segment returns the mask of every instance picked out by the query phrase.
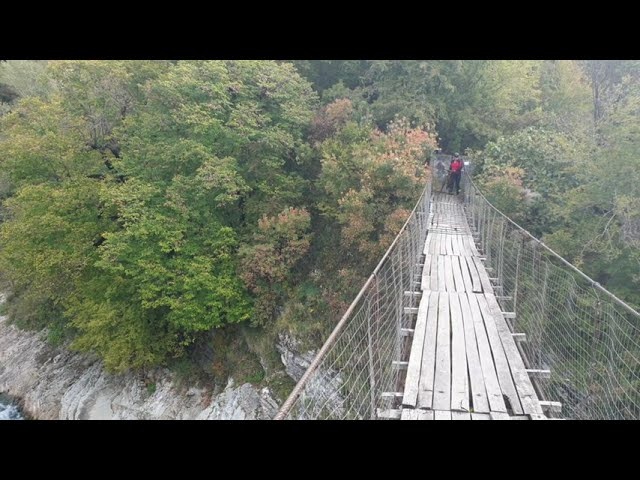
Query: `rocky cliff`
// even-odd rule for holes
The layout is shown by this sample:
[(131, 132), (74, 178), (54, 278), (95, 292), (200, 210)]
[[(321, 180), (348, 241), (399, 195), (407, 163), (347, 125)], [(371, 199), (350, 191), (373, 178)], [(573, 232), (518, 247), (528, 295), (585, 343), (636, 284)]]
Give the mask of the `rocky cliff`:
[[(44, 340), (45, 333), (23, 331), (9, 324), (7, 317), (0, 316), (0, 392), (19, 399), (22, 407), (29, 416), (39, 419), (249, 419), (269, 419), (274, 417), (280, 405), (270, 388), (258, 388), (248, 383), (238, 385), (230, 378), (225, 388), (179, 387), (173, 373), (166, 369), (156, 369), (143, 377), (137, 374), (112, 375), (105, 371), (100, 361), (89, 355), (72, 352), (64, 348), (53, 347)], [(299, 380), (315, 355), (315, 351), (305, 351), (293, 337), (281, 334), (276, 345), (285, 372), (275, 373), (289, 376), (295, 381)], [(312, 385), (312, 390), (327, 387)], [(4, 299), (0, 293), (0, 304)]]
[[(38, 419), (272, 419), (279, 406), (268, 388), (259, 389), (248, 383), (237, 385), (231, 378), (225, 388), (178, 388), (173, 373), (163, 369), (157, 369), (143, 379), (137, 374), (113, 375), (106, 372), (99, 361), (88, 355), (71, 352), (63, 348), (55, 348), (44, 342), (43, 333), (26, 332), (8, 324), (7, 318), (0, 316), (0, 391), (19, 398), (26, 413)], [(296, 358), (289, 351), (289, 358)]]

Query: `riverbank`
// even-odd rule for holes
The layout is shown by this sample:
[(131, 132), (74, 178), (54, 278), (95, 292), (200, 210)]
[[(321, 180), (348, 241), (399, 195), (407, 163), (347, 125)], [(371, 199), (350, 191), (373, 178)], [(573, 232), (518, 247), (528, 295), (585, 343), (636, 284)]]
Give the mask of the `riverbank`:
[(20, 420), (24, 419), (22, 413), (18, 407), (13, 399), (2, 393), (0, 393), (0, 420)]

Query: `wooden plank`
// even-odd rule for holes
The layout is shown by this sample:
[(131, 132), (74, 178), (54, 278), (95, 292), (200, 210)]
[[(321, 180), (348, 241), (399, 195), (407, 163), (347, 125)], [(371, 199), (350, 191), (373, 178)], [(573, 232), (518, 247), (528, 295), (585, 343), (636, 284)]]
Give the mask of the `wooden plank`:
[(552, 401), (539, 401), (539, 405), (540, 405), (543, 411), (548, 412), (557, 413), (561, 413), (562, 406), (562, 402)]
[(510, 417), (510, 420), (531, 420), (531, 418), (527, 415), (515, 415)]
[(467, 412), (470, 410), (469, 401), (469, 392), (467, 368), (467, 359), (465, 337), (461, 307), (458, 293), (449, 293), (449, 301), (451, 321), (451, 410), (457, 410)]
[(458, 255), (457, 240), (458, 235), (459, 234), (455, 233), (450, 235), (451, 247), (451, 255)]
[(472, 252), (474, 256), (476, 256), (480, 257), (481, 255), (477, 247), (475, 239), (472, 237), (470, 237), (469, 240), (469, 244)]
[(448, 411), (435, 410), (434, 413), (434, 419), (437, 420), (451, 420), (451, 413), (452, 412)]
[(473, 256), (474, 254), (470, 245), (471, 242), (473, 241), (471, 236), (469, 235), (462, 235), (461, 237), (461, 241), (463, 249), (463, 255), (468, 256)]
[(432, 233), (428, 234), (433, 236), (431, 245), (429, 253), (432, 255), (438, 255), (438, 251), (436, 249), (439, 239), (439, 234), (437, 233)]
[(446, 251), (446, 255), (452, 255), (452, 236), (450, 233), (446, 235), (446, 245), (445, 243)]
[(401, 411), (398, 409), (388, 409), (384, 410), (377, 407), (376, 412), (377, 418), (390, 419), (400, 419), (401, 417)]
[(456, 246), (455, 250), (457, 251), (456, 255), (460, 256), (464, 256), (466, 253), (466, 249), (463, 240), (463, 234), (460, 234), (456, 235)]
[[(520, 414), (524, 413), (520, 401), (512, 376), (508, 358), (504, 349), (500, 334), (497, 328), (497, 320), (495, 315), (491, 312), (487, 302), (486, 294), (477, 296), (478, 304), (482, 313), (491, 349), (502, 394), (507, 397), (515, 414)], [(513, 341), (509, 334), (509, 340)]]
[(439, 255), (440, 243), (440, 239), (441, 235), (438, 231), (433, 233), (434, 237), (433, 242), (431, 250), (431, 254), (435, 256)]
[(476, 238), (480, 241), (480, 236), (469, 235), (466, 239), (467, 244), (467, 248), (468, 248), (472, 256), (479, 256), (481, 255), (477, 247)]
[(433, 255), (437, 256), (440, 255), (440, 247), (442, 236), (440, 233), (437, 233), (435, 238)]
[(418, 396), (418, 408), (432, 409), (435, 372), (436, 354), (436, 340), (438, 320), (438, 316), (439, 292), (430, 292), (425, 338), (422, 357), (421, 374)]
[(440, 252), (440, 255), (447, 255), (447, 249), (446, 247), (448, 239), (448, 235), (444, 234), (441, 234)]
[(472, 253), (469, 249), (467, 239), (471, 237), (470, 236), (468, 232), (466, 232), (461, 235), (460, 234), (460, 239), (461, 251), (462, 251), (461, 255), (466, 256), (470, 256), (473, 254)]
[(469, 412), (453, 411), (451, 412), (452, 420), (471, 420), (471, 415)]
[(512, 333), (511, 335), (514, 340), (518, 342), (526, 342), (526, 334), (524, 333)]
[(477, 243), (475, 243), (480, 241), (480, 236), (473, 233), (465, 237), (465, 242), (469, 251), (472, 257), (473, 256), (480, 256), (482, 255), (479, 251), (477, 247)]
[(550, 370), (542, 369), (526, 369), (526, 371), (530, 377), (545, 379), (550, 379), (551, 375), (551, 371)]
[(382, 398), (402, 398), (403, 396), (403, 392), (382, 392), (381, 394)]
[(471, 413), (471, 419), (474, 420), (491, 420), (490, 414), (486, 413)]
[(461, 307), (464, 331), (465, 335), (465, 342), (471, 394), (473, 411), (477, 412), (490, 412), (485, 386), (478, 348), (474, 327), (474, 323), (467, 295), (460, 293), (459, 298)]
[(392, 367), (402, 370), (408, 368), (408, 362), (406, 361), (392, 361)]
[(497, 412), (491, 412), (490, 415), (491, 416), (491, 420), (510, 420), (510, 418), (509, 414), (505, 413)]
[(439, 265), (438, 258), (441, 256), (437, 254), (433, 256), (431, 263), (430, 282), (430, 291), (438, 291), (438, 263)]
[(451, 229), (453, 230), (449, 233), (450, 249), (450, 253), (448, 254), (452, 256), (457, 255), (456, 250), (457, 250), (456, 245), (456, 239), (457, 235), (455, 227)]
[(409, 291), (411, 290), (407, 290), (405, 291), (404, 292), (404, 296), (413, 299), (417, 300), (419, 303), (420, 298), (422, 295), (422, 291), (420, 290), (415, 290)]
[(406, 328), (401, 328), (400, 333), (401, 336), (412, 336), (414, 333), (414, 329)]
[(497, 376), (489, 342), (487, 336), (482, 315), (476, 299), (481, 294), (476, 294), (468, 293), (467, 295), (472, 317), (480, 361), (487, 397), (491, 411), (507, 412)]
[(438, 324), (436, 346), (436, 363), (433, 406), (433, 410), (449, 410), (451, 401), (451, 363), (450, 340), (450, 328), (449, 295), (447, 292), (440, 292), (438, 308)]
[(444, 271), (446, 291), (451, 292), (455, 292), (455, 284), (452, 263), (452, 256), (443, 256), (444, 260)]
[(432, 245), (433, 235), (429, 232), (426, 237), (425, 244), (423, 250), (423, 254), (427, 256), (431, 254), (431, 249)]
[(459, 236), (460, 235), (456, 234), (455, 235), (451, 235), (452, 251), (452, 255), (457, 256), (461, 255), (460, 254), (460, 250), (458, 242), (458, 238)]
[[(548, 418), (543, 414), (529, 414), (529, 416), (531, 419), (532, 420), (551, 420)], [(557, 420), (561, 420), (559, 419), (554, 419)]]
[(439, 255), (438, 258), (438, 280), (437, 278), (438, 291), (442, 292), (446, 292), (445, 271), (445, 255)]
[(483, 289), (483, 293), (489, 293), (493, 294), (494, 292), (493, 288), (490, 281), (487, 273), (481, 261), (476, 257), (470, 257), (475, 264)]
[(422, 273), (421, 290), (430, 290), (430, 285), (431, 265), (433, 256), (430, 254), (425, 255), (425, 261)]
[[(474, 287), (473, 288), (473, 284), (469, 270), (467, 264), (466, 258), (463, 256), (458, 257), (461, 273), (463, 280), (464, 287), (464, 291), (468, 292), (472, 292)], [(479, 278), (478, 283), (479, 285)]]
[(417, 409), (417, 420), (434, 420), (434, 412), (431, 410), (427, 410)]
[(451, 259), (452, 269), (455, 285), (455, 291), (462, 292), (466, 291), (465, 285), (463, 280), (462, 273), (459, 260), (461, 258), (458, 256), (452, 256)]
[(405, 388), (402, 405), (415, 407), (417, 403), (417, 399), (420, 377), (420, 373), (422, 361), (422, 351), (425, 338), (426, 324), (426, 320), (428, 312), (430, 291), (426, 291), (421, 299), (418, 312), (410, 355), (405, 382)]
[(508, 359), (511, 372), (524, 413), (529, 414), (541, 414), (543, 413), (536, 394), (519, 351), (506, 321), (501, 314), (499, 305), (494, 295), (490, 294), (485, 295), (488, 306), (494, 317), (497, 330), (502, 342), (503, 348)]
[(472, 292), (477, 293), (482, 293), (482, 285), (480, 280), (480, 276), (478, 274), (476, 265), (472, 257), (463, 257), (463, 259), (467, 265), (472, 281)]
[(466, 249), (463, 240), (463, 236), (465, 235), (458, 235), (456, 236), (457, 246), (457, 255), (461, 256), (465, 255)]
[(480, 256), (480, 254), (476, 246), (475, 241), (471, 235), (466, 235), (464, 240), (467, 245), (467, 249), (470, 253), (471, 256)]
[(417, 420), (417, 414), (416, 410), (412, 409), (407, 409), (403, 408), (402, 411), (401, 416), (401, 420)]

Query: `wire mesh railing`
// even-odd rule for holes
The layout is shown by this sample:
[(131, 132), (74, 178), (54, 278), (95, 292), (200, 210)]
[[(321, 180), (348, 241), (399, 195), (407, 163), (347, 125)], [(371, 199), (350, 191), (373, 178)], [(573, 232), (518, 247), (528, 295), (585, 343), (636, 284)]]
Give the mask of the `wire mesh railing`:
[[(497, 297), (504, 312), (515, 312), (510, 326), (514, 333), (520, 333), (518, 347), (528, 370), (550, 371), (549, 378), (533, 377), (532, 381), (539, 399), (559, 402), (562, 406), (559, 416), (572, 419), (640, 419), (640, 314), (576, 268), (495, 208), (465, 173), (462, 180), (462, 192), (468, 221), (492, 278)], [(427, 185), (407, 222), (288, 398), (275, 419), (366, 419), (391, 418), (399, 406), (405, 373), (399, 366), (409, 355), (411, 337), (403, 335), (411, 326), (413, 316), (405, 314), (408, 307), (415, 307), (419, 297), (415, 294), (429, 222), (431, 185)], [(435, 188), (440, 189), (445, 176), (433, 173)], [(443, 157), (435, 160), (443, 165), (447, 159)]]
[(550, 370), (550, 379), (539, 378), (533, 381), (540, 399), (560, 402), (562, 406), (559, 417), (573, 419), (640, 419), (640, 314), (580, 271), (491, 205), (469, 177), (465, 176), (463, 183), (465, 207), (470, 225), (477, 237), (481, 251), (486, 257), (486, 265), (495, 281), (497, 294), (503, 310), (516, 313), (512, 325), (514, 332), (525, 333), (525, 341), (519, 343), (519, 348), (528, 369)]
[(397, 360), (407, 357), (410, 349), (410, 338), (403, 335), (403, 329), (408, 328), (412, 316), (404, 315), (405, 307), (414, 307), (419, 299), (412, 294), (416, 287), (416, 277), (421, 272), (420, 261), (427, 234), (431, 192), (432, 185), (428, 184), (403, 227), (361, 290), (316, 356), (278, 413), (275, 419), (370, 419), (385, 418), (383, 412), (393, 409), (399, 400), (395, 395), (404, 380), (405, 370), (400, 369)]

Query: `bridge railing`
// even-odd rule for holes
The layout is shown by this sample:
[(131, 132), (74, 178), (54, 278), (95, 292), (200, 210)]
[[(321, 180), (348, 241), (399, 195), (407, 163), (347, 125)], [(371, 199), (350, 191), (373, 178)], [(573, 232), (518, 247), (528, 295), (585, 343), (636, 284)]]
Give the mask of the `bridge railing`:
[(410, 348), (411, 337), (405, 335), (411, 315), (404, 315), (405, 307), (415, 307), (418, 298), (413, 295), (420, 270), (419, 264), (427, 234), (431, 192), (430, 181), (422, 193), (410, 216), (381, 260), (314, 359), (309, 367), (277, 414), (276, 419), (368, 419), (385, 418), (384, 412), (393, 408), (399, 400), (394, 394), (401, 385), (405, 373), (398, 361), (406, 356)]
[(525, 333), (516, 337), (527, 368), (542, 371), (533, 377), (539, 399), (561, 403), (557, 416), (573, 419), (640, 419), (640, 314), (576, 268), (495, 208), (466, 174), (463, 180), (464, 197), (469, 223), (477, 236), (490, 276), (495, 279), (496, 292), (503, 311), (516, 313), (512, 321), (513, 333)]

